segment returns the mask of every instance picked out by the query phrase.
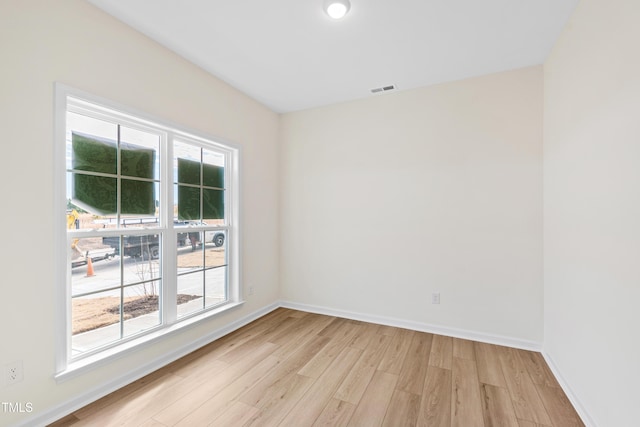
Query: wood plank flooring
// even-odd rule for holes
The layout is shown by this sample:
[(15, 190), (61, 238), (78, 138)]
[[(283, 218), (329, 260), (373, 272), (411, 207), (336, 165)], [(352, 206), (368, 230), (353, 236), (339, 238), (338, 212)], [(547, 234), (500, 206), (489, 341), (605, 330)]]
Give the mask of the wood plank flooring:
[(52, 426), (259, 426), (318, 426), (551, 427), (584, 426), (539, 353), (339, 318), (308, 313), (281, 308), (203, 348), (91, 404), (56, 422)]

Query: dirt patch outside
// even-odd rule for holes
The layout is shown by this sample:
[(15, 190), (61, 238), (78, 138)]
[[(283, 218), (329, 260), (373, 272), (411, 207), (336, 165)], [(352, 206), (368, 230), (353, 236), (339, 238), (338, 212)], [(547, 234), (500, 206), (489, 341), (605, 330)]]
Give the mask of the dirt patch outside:
[[(180, 252), (178, 256), (178, 268), (202, 268), (203, 264), (203, 257), (201, 248), (195, 251)], [(205, 258), (207, 267), (217, 266), (226, 264), (225, 259), (225, 250), (223, 246), (218, 248), (205, 248)]]
[[(117, 297), (100, 297), (102, 298), (73, 299), (73, 322), (72, 327), (74, 335), (80, 333), (111, 325), (120, 322), (120, 299)], [(159, 304), (159, 299), (157, 295), (149, 295), (151, 296), (133, 297), (128, 297), (124, 299), (124, 313), (123, 318), (126, 320), (141, 316), (158, 310)], [(200, 297), (196, 295), (191, 295), (179, 294), (177, 297), (178, 304), (182, 304)]]

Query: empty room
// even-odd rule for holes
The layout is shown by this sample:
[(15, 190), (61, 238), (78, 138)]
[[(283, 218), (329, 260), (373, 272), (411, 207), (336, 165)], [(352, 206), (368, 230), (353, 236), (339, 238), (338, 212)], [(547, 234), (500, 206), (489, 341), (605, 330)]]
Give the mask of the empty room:
[(640, 299), (640, 3), (636, 0), (278, 0), (270, 1), (80, 0), (3, 0), (0, 4), (0, 109), (4, 132), (3, 178), (5, 239), (0, 304), (0, 426), (285, 426), (632, 427), (640, 425), (635, 407), (640, 398), (640, 312), (635, 305)]

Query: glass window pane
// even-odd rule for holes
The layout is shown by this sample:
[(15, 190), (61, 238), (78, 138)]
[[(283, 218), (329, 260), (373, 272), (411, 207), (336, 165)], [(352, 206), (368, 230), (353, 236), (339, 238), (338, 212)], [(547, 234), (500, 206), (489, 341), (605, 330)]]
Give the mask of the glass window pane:
[(188, 226), (188, 222), (184, 221), (174, 221), (174, 227), (176, 227), (176, 239), (178, 252), (187, 245), (192, 246), (188, 235), (188, 231), (184, 229)]
[(199, 161), (195, 161), (179, 158), (177, 160), (178, 165), (177, 170), (178, 183), (188, 184), (199, 185), (201, 184), (201, 165)]
[(72, 169), (79, 170), (111, 174), (117, 174), (117, 144), (115, 140), (111, 140), (90, 135), (85, 135), (73, 132), (72, 135)]
[[(148, 213), (140, 214), (122, 212), (120, 218), (120, 224), (126, 228), (151, 228), (160, 227), (160, 214), (161, 204), (157, 197), (160, 193), (160, 187), (159, 182), (143, 182), (143, 184), (153, 185), (153, 194), (150, 199), (151, 192), (149, 188), (144, 188), (144, 196), (148, 198), (144, 202), (147, 206), (145, 210), (151, 211), (151, 205), (153, 205), (153, 213), (147, 214)], [(129, 191), (131, 196), (134, 193), (132, 189), (128, 187), (127, 180), (122, 180), (124, 198), (124, 192)], [(127, 208), (127, 210), (138, 210), (134, 208)], [(137, 181), (128, 181), (132, 183)]]
[(76, 131), (81, 133), (94, 135), (103, 138), (115, 140), (117, 139), (117, 125), (115, 122), (99, 119), (75, 112), (67, 112), (66, 121), (67, 119), (67, 139), (68, 141), (72, 131)]
[(193, 145), (177, 141), (174, 144), (174, 182), (186, 183), (200, 185), (200, 166), (202, 153), (201, 148)]
[(160, 136), (156, 134), (129, 128), (125, 126), (121, 126), (120, 130), (121, 146), (121, 175), (159, 180), (159, 156)]
[(196, 270), (202, 270), (204, 267), (204, 248), (200, 242), (200, 232), (194, 231), (190, 231), (188, 234), (187, 246), (178, 249), (177, 254), (177, 260), (178, 274), (182, 274)]
[(156, 280), (137, 285), (124, 288), (124, 293), (123, 316), (124, 321), (123, 326), (124, 336), (130, 336), (159, 325), (161, 321), (160, 314), (160, 300), (159, 296), (160, 288), (160, 284), (159, 280)]
[(202, 152), (203, 170), (204, 168), (203, 185), (208, 186), (224, 188), (224, 170), (226, 158), (223, 153), (218, 152), (207, 149), (203, 149)]
[[(116, 228), (117, 224), (117, 217), (115, 213), (116, 199), (112, 189), (108, 188), (108, 200), (100, 201), (107, 210), (112, 210), (112, 214), (106, 215), (98, 214), (96, 208), (88, 205), (93, 202), (87, 203), (74, 196), (73, 190), (75, 181), (73, 173), (67, 173), (67, 192), (66, 196), (67, 202), (66, 210), (67, 220), (67, 230)], [(80, 189), (84, 189), (79, 194), (80, 199), (87, 199), (92, 198), (84, 192), (90, 192), (91, 178), (87, 179), (83, 178), (78, 174), (78, 181), (80, 181)], [(106, 184), (111, 187), (116, 181), (111, 178), (106, 179), (113, 180)]]
[(121, 214), (154, 215), (156, 211), (155, 184), (152, 182), (129, 180), (123, 179), (121, 182)]
[(86, 211), (73, 203), (71, 198), (68, 199), (66, 214), (67, 222), (67, 230), (96, 229), (111, 227), (110, 223), (115, 224), (115, 219), (107, 219), (107, 217), (97, 216)]
[(208, 269), (205, 273), (205, 307), (213, 306), (225, 301), (228, 299), (227, 292), (227, 267), (218, 267), (220, 268)]
[(203, 215), (206, 222), (213, 224), (215, 220), (224, 220), (225, 216), (224, 203), (225, 192), (222, 190), (215, 190), (204, 188), (203, 191)]
[[(92, 238), (72, 239), (70, 243), (71, 263), (71, 287), (73, 296), (91, 293), (109, 288), (119, 287), (120, 283), (120, 268), (119, 257), (116, 256), (117, 250), (113, 247), (103, 242), (103, 238), (97, 237)], [(115, 237), (114, 246), (118, 246), (119, 238)]]
[(123, 248), (123, 259), (122, 263), (123, 267), (122, 274), (124, 285), (145, 281), (157, 279), (161, 277), (160, 262), (159, 263), (161, 239), (159, 235), (156, 234), (140, 235), (126, 235), (122, 236)]
[(100, 347), (120, 339), (120, 290), (107, 291), (84, 297), (72, 298), (72, 354), (75, 355)]
[(190, 187), (179, 185), (177, 189), (178, 199), (178, 220), (200, 220), (200, 188), (194, 187)]
[[(67, 159), (66, 164), (68, 169), (72, 169), (73, 159), (73, 151), (72, 142), (74, 133), (79, 136), (89, 137), (91, 139), (96, 139), (99, 141), (110, 141), (113, 145), (117, 139), (118, 132), (118, 128), (117, 124), (75, 113), (69, 112), (67, 115), (67, 126), (66, 139), (67, 147), (66, 151)], [(115, 166), (115, 160), (112, 166)]]
[(203, 304), (204, 282), (204, 271), (197, 271), (184, 275), (178, 276), (177, 299), (178, 309), (177, 307), (178, 317), (180, 317), (202, 310), (204, 306)]
[(226, 239), (226, 235), (224, 231), (207, 231), (203, 233), (206, 235), (205, 250), (205, 264), (206, 268), (223, 266), (227, 264), (225, 243)]
[(108, 177), (80, 174), (72, 174), (72, 193), (71, 202), (76, 206), (83, 210), (93, 214), (102, 216), (115, 214), (117, 206), (117, 179)]
[(152, 150), (146, 149), (131, 144), (121, 143), (121, 175), (126, 176), (153, 179), (155, 174), (155, 156), (156, 152)]

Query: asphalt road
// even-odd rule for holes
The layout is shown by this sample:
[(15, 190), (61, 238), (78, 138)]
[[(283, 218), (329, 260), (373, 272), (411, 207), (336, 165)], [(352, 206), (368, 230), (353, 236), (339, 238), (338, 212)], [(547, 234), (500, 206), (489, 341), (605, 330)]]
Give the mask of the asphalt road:
[[(93, 262), (94, 276), (87, 277), (88, 268), (86, 265), (78, 267), (72, 269), (72, 294), (77, 295), (119, 286), (122, 274), (124, 285), (159, 277), (157, 260), (140, 260), (135, 258), (115, 256), (114, 258)], [(194, 295), (202, 295), (204, 281), (202, 272), (179, 276), (178, 287), (178, 293)], [(224, 293), (226, 267), (222, 267), (206, 271), (207, 295)], [(136, 285), (125, 289), (125, 296), (136, 296), (144, 294), (143, 285)], [(120, 296), (120, 289), (115, 289), (89, 295), (85, 298), (92, 298), (110, 296)], [(188, 253), (191, 247), (179, 249), (179, 253)], [(179, 269), (179, 273), (189, 271), (193, 269)], [(121, 259), (123, 264), (122, 271), (120, 267)], [(151, 284), (146, 284), (148, 289)]]

